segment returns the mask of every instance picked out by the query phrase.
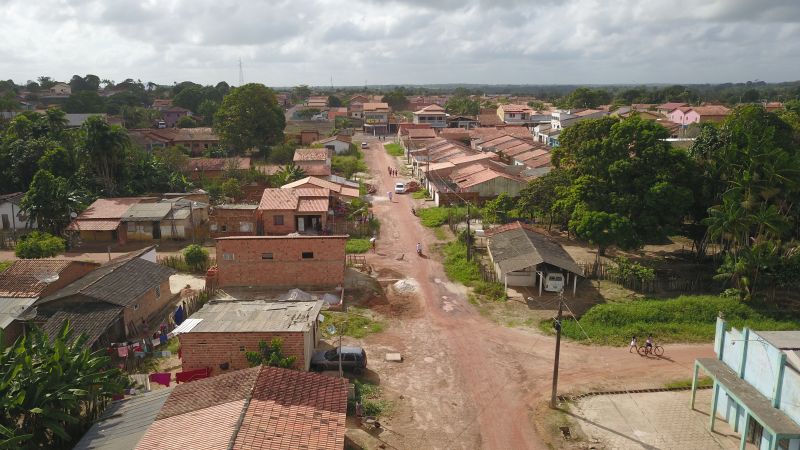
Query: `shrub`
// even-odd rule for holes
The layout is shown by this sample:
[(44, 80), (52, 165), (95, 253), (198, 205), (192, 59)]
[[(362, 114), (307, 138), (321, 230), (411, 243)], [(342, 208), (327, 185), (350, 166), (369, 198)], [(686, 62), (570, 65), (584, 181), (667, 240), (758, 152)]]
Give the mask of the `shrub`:
[(412, 197), (415, 199), (426, 199), (430, 197), (430, 192), (426, 189), (422, 189), (412, 193)]
[(17, 257), (26, 259), (35, 258), (41, 258), (52, 257), (64, 252), (66, 249), (65, 240), (47, 233), (35, 231), (21, 237), (15, 248), (15, 253)]
[(615, 259), (616, 267), (610, 268), (609, 273), (613, 276), (618, 277), (624, 280), (633, 279), (643, 282), (651, 281), (655, 279), (655, 273), (654, 269), (642, 265), (631, 261), (627, 257), (621, 256)]
[(346, 253), (365, 253), (370, 250), (371, 244), (369, 239), (348, 239), (346, 243)]
[(432, 208), (426, 208), (418, 210), (417, 213), (419, 216), (422, 224), (427, 227), (432, 228), (438, 227), (447, 223), (448, 217), (448, 208), (438, 207), (434, 207)]
[(294, 364), (297, 358), (296, 356), (284, 356), (282, 350), (283, 340), (280, 338), (273, 338), (268, 345), (265, 341), (259, 341), (259, 351), (249, 351), (245, 352), (245, 356), (251, 368), (260, 365), (266, 365), (274, 367), (291, 368)]
[(404, 156), (405, 152), (401, 145), (396, 143), (389, 143), (384, 145), (385, 148), (388, 154), (392, 156), (399, 157)]
[(444, 259), (443, 264), (446, 274), (451, 280), (456, 281), (469, 286), (480, 280), (480, 270), (477, 262), (473, 260), (469, 262), (466, 258), (467, 247), (463, 242), (457, 241), (447, 243), (443, 248)]
[(208, 268), (207, 267), (209, 262), (209, 254), (207, 250), (198, 244), (192, 244), (185, 248), (182, 253), (186, 263), (192, 271), (202, 271)]
[(335, 155), (332, 159), (332, 170), (337, 173), (348, 179), (352, 178), (355, 173), (361, 172), (365, 172), (368, 170), (364, 161), (357, 156)]

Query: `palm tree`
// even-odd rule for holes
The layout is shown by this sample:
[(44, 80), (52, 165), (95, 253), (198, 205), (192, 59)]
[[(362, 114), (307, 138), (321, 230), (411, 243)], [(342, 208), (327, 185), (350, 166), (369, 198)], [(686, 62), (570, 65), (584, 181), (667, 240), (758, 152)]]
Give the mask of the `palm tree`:
[(306, 177), (304, 170), (300, 167), (291, 163), (282, 167), (277, 171), (275, 175), (276, 179), (281, 186)]

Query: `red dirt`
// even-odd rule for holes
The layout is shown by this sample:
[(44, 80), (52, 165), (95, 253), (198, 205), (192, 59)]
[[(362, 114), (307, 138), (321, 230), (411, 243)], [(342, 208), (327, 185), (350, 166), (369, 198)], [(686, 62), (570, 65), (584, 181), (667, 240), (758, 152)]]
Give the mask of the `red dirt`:
[[(370, 349), (402, 351), (406, 360), (401, 366), (376, 362), (384, 355), (376, 353), (372, 360), (383, 385), (398, 399), (399, 404), (388, 425), (389, 432), (380, 435), (393, 445), (408, 448), (485, 448), (489, 449), (546, 448), (536, 425), (541, 419), (540, 407), (550, 397), (554, 339), (533, 330), (502, 327), (481, 316), (467, 300), (463, 290), (447, 282), (440, 262), (432, 255), (418, 257), (415, 252), (416, 241), (428, 249), (436, 240), (431, 231), (423, 227), (410, 211), (414, 201), (409, 195), (394, 195), (392, 201), (380, 196), (374, 199), (374, 211), (383, 224), (376, 254), (367, 254), (369, 264), (381, 273), (388, 270), (416, 279), (421, 286), (417, 297), (402, 296), (402, 301), (419, 301), (423, 317), (395, 322), (385, 332), (369, 337), (365, 345)], [(694, 358), (712, 355), (711, 345), (672, 345), (663, 359), (646, 359), (628, 353), (627, 348), (588, 346), (562, 342), (559, 393), (609, 388), (661, 387), (665, 381), (690, 377)], [(396, 179), (388, 176), (387, 166), (397, 167), (397, 160), (387, 154), (374, 138), (366, 137), (371, 149), (365, 151), (365, 158), (381, 194), (391, 190)], [(438, 396), (440, 388), (447, 399), (454, 398), (453, 407), (442, 404), (444, 400), (426, 401), (425, 396)], [(437, 371), (426, 370), (425, 362), (436, 361)], [(389, 295), (389, 303), (399, 300)]]

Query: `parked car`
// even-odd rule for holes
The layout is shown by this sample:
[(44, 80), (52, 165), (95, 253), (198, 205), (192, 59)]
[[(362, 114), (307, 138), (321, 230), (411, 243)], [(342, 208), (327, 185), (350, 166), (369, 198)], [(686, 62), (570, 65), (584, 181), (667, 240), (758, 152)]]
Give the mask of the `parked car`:
[(361, 144), (361, 148), (363, 149), (367, 149), (369, 146), (367, 142), (362, 142)]
[(404, 182), (397, 182), (394, 189), (395, 193), (401, 194), (406, 192), (406, 186)]
[(544, 287), (545, 291), (552, 292), (559, 292), (564, 289), (565, 279), (563, 274), (559, 273), (547, 273), (545, 277)]
[[(341, 349), (341, 362), (343, 371), (350, 371), (356, 375), (361, 374), (367, 365), (367, 355), (363, 348), (342, 346)], [(333, 370), (338, 370), (339, 364), (339, 347), (328, 350), (324, 350), (316, 352), (312, 355), (310, 366), (312, 370), (316, 371)]]

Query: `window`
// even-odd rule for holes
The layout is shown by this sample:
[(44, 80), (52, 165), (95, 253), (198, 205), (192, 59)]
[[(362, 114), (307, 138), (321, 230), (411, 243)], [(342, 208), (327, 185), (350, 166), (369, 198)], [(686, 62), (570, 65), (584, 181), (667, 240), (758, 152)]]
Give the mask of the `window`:
[(267, 253), (262, 253), (261, 259), (264, 260), (273, 260), (273, 253), (271, 252), (265, 252)]
[(312, 252), (302, 252), (301, 257), (302, 255), (302, 259), (313, 259), (314, 257), (314, 253)]
[(156, 298), (160, 298), (161, 293), (160, 286), (156, 286), (155, 289), (155, 294)]
[(278, 226), (279, 225), (284, 225), (284, 216), (282, 215), (274, 215), (273, 217), (273, 221), (274, 225)]
[(232, 253), (223, 253), (223, 260), (229, 261), (233, 261), (235, 259), (235, 255)]
[(127, 225), (127, 231), (132, 232), (136, 231), (136, 226), (134, 222), (128, 222)]
[(225, 232), (227, 231), (227, 226), (226, 224), (222, 224), (220, 228), (220, 231)]
[(240, 352), (244, 352), (245, 350), (245, 346), (239, 346), (239, 350)]
[(250, 222), (240, 222), (239, 227), (240, 231), (243, 232), (252, 232), (253, 228), (253, 224)]
[(138, 304), (134, 304), (133, 307), (134, 311), (138, 310), (139, 306)]

